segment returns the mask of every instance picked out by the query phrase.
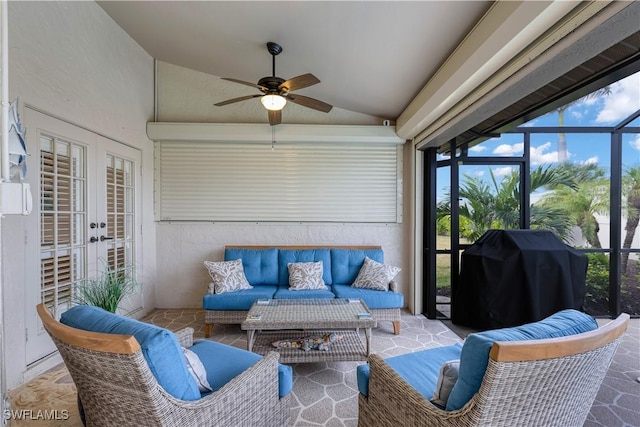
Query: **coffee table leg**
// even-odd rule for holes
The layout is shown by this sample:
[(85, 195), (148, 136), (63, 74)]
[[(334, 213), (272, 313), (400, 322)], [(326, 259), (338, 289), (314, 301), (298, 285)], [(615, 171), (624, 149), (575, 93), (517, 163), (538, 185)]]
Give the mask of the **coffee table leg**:
[(254, 342), (255, 334), (255, 330), (248, 330), (247, 333), (247, 349), (248, 351), (252, 351), (252, 349)]
[(364, 328), (366, 340), (366, 353), (367, 357), (370, 356), (371, 352), (371, 328)]

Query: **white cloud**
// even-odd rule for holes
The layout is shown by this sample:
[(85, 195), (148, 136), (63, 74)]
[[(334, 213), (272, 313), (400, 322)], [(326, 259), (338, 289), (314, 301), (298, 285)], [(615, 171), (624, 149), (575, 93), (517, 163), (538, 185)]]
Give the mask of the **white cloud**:
[(640, 134), (638, 134), (634, 140), (629, 141), (630, 146), (634, 149), (640, 151)]
[(596, 118), (596, 123), (610, 123), (614, 124), (621, 121), (640, 108), (640, 73), (637, 73), (610, 85), (611, 94), (602, 98), (604, 102), (603, 108), (599, 112)]
[(580, 162), (581, 164), (590, 165), (592, 164), (597, 165), (599, 161), (599, 157), (598, 156), (594, 156), (592, 157), (591, 157), (582, 162)]
[(572, 110), (570, 113), (572, 116), (574, 118), (579, 120), (580, 119), (583, 117), (583, 113), (579, 111)]
[(477, 170), (479, 171), (475, 171), (474, 174), (476, 177), (480, 177), (484, 176), (485, 172), (481, 170)]
[(583, 104), (587, 106), (589, 106), (593, 105), (598, 102), (601, 98), (593, 97), (588, 97), (590, 98), (585, 98), (581, 100), (578, 104), (578, 105)]
[[(534, 165), (553, 163), (556, 163), (558, 160), (558, 151), (545, 152), (550, 148), (552, 144), (551, 142), (547, 142), (539, 146), (535, 147), (531, 146), (530, 153), (531, 164)], [(568, 158), (572, 155), (567, 152), (567, 156)]]
[(493, 172), (494, 176), (498, 177), (502, 177), (508, 175), (512, 172), (513, 168), (514, 167), (508, 166), (504, 166), (506, 167), (499, 167), (493, 170)]
[(523, 152), (524, 144), (522, 143), (517, 143), (512, 145), (506, 144), (502, 144), (497, 147), (493, 150), (493, 154), (504, 156), (521, 156)]
[(485, 146), (480, 145), (476, 145), (470, 148), (469, 147), (469, 151), (476, 152), (481, 152), (486, 150), (488, 148)]

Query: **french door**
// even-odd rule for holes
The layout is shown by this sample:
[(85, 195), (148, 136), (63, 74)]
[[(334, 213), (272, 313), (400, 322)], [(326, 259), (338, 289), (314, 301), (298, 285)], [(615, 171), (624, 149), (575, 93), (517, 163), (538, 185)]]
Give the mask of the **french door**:
[[(139, 219), (140, 151), (36, 111), (25, 108), (25, 120), (29, 133), (27, 142), (31, 158), (28, 178), (33, 182), (39, 179), (39, 185), (32, 184), (34, 209), (27, 221), (27, 266), (26, 270), (27, 362), (32, 363), (53, 352), (55, 347), (43, 329), (35, 310), (37, 304), (43, 301), (57, 318), (74, 304), (74, 286), (100, 274), (107, 265), (113, 269), (124, 268), (136, 270), (141, 241), (141, 228)], [(120, 305), (123, 315), (142, 308), (142, 290), (138, 289)]]

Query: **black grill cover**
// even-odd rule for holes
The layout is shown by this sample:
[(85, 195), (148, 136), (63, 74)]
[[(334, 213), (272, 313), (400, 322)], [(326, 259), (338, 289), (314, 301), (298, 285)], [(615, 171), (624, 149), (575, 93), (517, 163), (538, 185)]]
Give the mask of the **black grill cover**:
[(482, 330), (514, 326), (540, 320), (562, 309), (571, 308), (582, 310), (588, 261), (587, 256), (566, 245), (551, 232), (539, 230), (489, 230), (475, 243), (462, 253), (460, 279), (452, 301), (452, 321), (456, 324)]

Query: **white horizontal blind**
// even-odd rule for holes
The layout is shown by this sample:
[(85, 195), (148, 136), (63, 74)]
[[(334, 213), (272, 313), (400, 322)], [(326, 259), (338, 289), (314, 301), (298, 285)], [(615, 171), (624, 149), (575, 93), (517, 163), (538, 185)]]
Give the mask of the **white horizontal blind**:
[(277, 143), (272, 151), (270, 144), (243, 142), (159, 142), (156, 146), (156, 213), (160, 220), (218, 221), (372, 222), (377, 223), (398, 222), (398, 204), (401, 179), (398, 144), (330, 143)]

